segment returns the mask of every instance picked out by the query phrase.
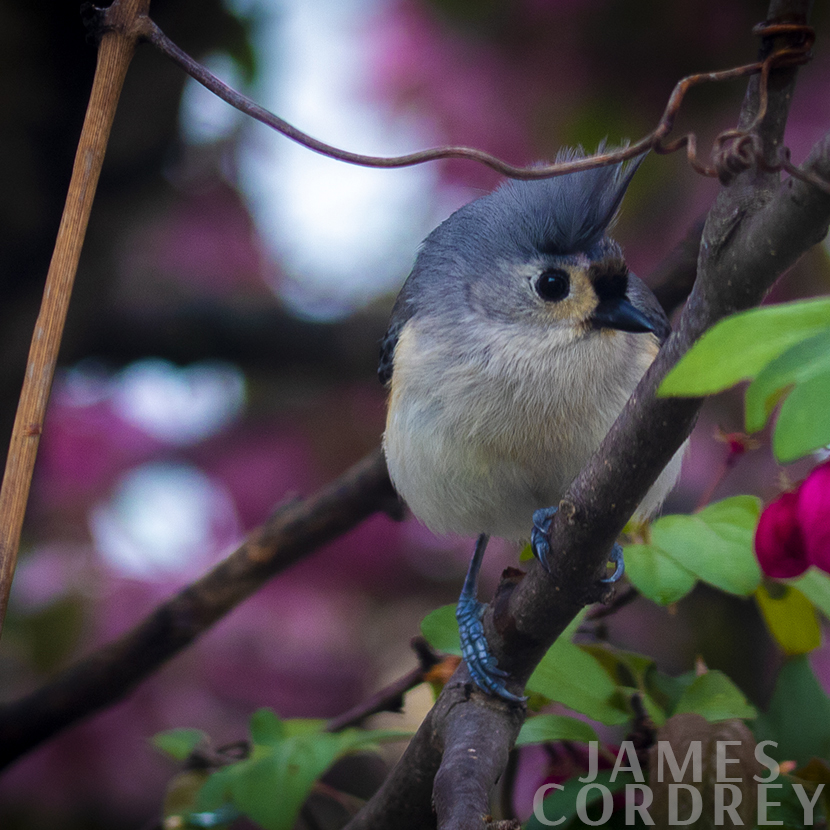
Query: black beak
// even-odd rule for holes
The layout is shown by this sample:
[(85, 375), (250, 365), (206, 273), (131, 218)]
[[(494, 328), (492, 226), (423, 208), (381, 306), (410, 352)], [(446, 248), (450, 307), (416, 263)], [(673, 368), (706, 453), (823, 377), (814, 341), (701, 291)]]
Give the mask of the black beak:
[(589, 319), (595, 328), (607, 328), (636, 333), (655, 332), (654, 323), (644, 314), (640, 311), (625, 297), (618, 297), (601, 300), (597, 307)]

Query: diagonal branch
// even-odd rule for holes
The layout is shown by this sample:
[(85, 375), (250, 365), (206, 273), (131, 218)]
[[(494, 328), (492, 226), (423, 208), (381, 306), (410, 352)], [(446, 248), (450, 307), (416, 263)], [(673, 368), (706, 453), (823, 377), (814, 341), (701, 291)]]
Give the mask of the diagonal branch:
[[(826, 233), (830, 217), (830, 134), (811, 152), (803, 173), (822, 180), (822, 190), (793, 177), (780, 185), (776, 174), (757, 168), (743, 169), (721, 192), (705, 224), (696, 284), (676, 334), (671, 337), (602, 444), (570, 488), (553, 523), (550, 540), (555, 562), (552, 576), (534, 562), (520, 583), (504, 580), (484, 619), (487, 638), (500, 664), (523, 685), (547, 649), (591, 596), (609, 549), (634, 509), (691, 431), (702, 401), (698, 399), (658, 399), (655, 392), (666, 373), (707, 328), (727, 315), (759, 303), (776, 278)], [(438, 827), (480, 830), (485, 822), (489, 792), (503, 769), (502, 761), (518, 732), (524, 712), (505, 701), (485, 696), (472, 687), (463, 664), (445, 689), (402, 760), (378, 793), (347, 828), (420, 828), (435, 821), (428, 808), (434, 798)], [(765, 103), (753, 77), (741, 112), (740, 125), (754, 124), (765, 154), (781, 143), (796, 73), (792, 68), (772, 72)], [(809, 2), (772, 0), (769, 19), (805, 22)], [(499, 761), (478, 766), (458, 762), (464, 751), (496, 754)], [(413, 762), (432, 764), (414, 774)], [(493, 748), (493, 735), (508, 743)], [(765, 51), (779, 45), (763, 43)]]
[(272, 577), (321, 546), (356, 526), (370, 515), (381, 510), (399, 511), (399, 502), (389, 482), (384, 459), (378, 449), (312, 497), (280, 507), (266, 524), (254, 531), (242, 546), (193, 584), (176, 594), (130, 631), (62, 672), (52, 682), (20, 700), (0, 706), (0, 767), (6, 766), (68, 725), (123, 698), (144, 678), (200, 636), (203, 632)]

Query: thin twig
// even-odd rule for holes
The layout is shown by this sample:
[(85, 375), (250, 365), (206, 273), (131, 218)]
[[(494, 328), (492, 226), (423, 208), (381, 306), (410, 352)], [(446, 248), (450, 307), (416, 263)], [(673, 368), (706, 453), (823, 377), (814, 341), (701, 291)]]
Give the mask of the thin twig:
[(68, 308), (84, 238), (113, 120), (124, 79), (138, 39), (136, 19), (147, 14), (150, 0), (115, 0), (109, 12), (113, 26), (102, 36), (91, 95), (76, 155), (67, 197), (45, 286), (42, 304), (33, 334), (26, 371), (10, 442), (0, 495), (0, 634), (2, 629), (15, 569), (21, 533), (35, 461)]
[(419, 665), (370, 697), (332, 719), (326, 725), (326, 731), (336, 732), (361, 723), (370, 716), (382, 712), (401, 711), (404, 694), (424, 682), (429, 671), (442, 660), (441, 656), (434, 652), (422, 638), (416, 638), (413, 642), (413, 647), (419, 659)]
[[(715, 166), (709, 168), (698, 160), (696, 135), (691, 132), (667, 143), (684, 97), (690, 89), (703, 83), (728, 81), (760, 73), (765, 81), (772, 69), (801, 64), (809, 60), (815, 32), (809, 27), (793, 24), (762, 24), (753, 31), (763, 37), (794, 33), (802, 36), (800, 44), (776, 51), (761, 61), (722, 71), (696, 74), (681, 79), (676, 85), (656, 128), (645, 137), (635, 143), (611, 152), (555, 164), (515, 166), (479, 149), (461, 146), (445, 146), (394, 157), (373, 156), (351, 152), (315, 139), (259, 105), (220, 80), (171, 41), (150, 18), (143, 20), (143, 37), (200, 83), (227, 103), (310, 150), (345, 163), (374, 168), (401, 168), (441, 159), (458, 158), (479, 162), (508, 177), (516, 179), (541, 179), (586, 169), (614, 164), (637, 157), (650, 150), (663, 154), (686, 148), (688, 161), (702, 175), (724, 178), (736, 163), (732, 157), (735, 152), (746, 154), (746, 143), (738, 141), (754, 129), (754, 124), (741, 131), (729, 130), (716, 139), (713, 155)], [(763, 153), (758, 149), (758, 164), (764, 161)], [(757, 120), (764, 116), (765, 100)], [(786, 158), (776, 169), (790, 162)], [(791, 175), (801, 175), (796, 167)]]
[(595, 622), (606, 618), (615, 614), (621, 609), (635, 601), (640, 595), (639, 591), (632, 585), (628, 585), (622, 590), (617, 592), (611, 600), (606, 604), (599, 604), (593, 607), (588, 613), (586, 617), (586, 621)]
[(508, 756), (507, 765), (499, 783), (500, 801), (501, 814), (508, 820), (516, 819), (516, 811), (514, 801), (514, 794), (521, 755), (521, 749), (518, 747), (514, 747)]
[(699, 511), (709, 504), (712, 500), (716, 491), (747, 451), (760, 447), (761, 442), (742, 433), (726, 433), (719, 429), (715, 432), (715, 439), (727, 445), (720, 467), (698, 500), (695, 510)]

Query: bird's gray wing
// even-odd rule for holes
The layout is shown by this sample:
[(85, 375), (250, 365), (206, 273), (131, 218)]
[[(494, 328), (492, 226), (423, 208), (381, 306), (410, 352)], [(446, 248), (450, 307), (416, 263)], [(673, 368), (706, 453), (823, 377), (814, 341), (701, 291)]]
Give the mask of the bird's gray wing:
[(381, 383), (387, 385), (391, 380), (393, 372), (395, 351), (400, 334), (405, 325), (416, 312), (416, 305), (413, 298), (412, 285), (414, 275), (410, 275), (398, 296), (393, 308), (388, 328), (381, 342), (378, 370), (378, 375)]
[(627, 296), (632, 305), (645, 315), (654, 327), (654, 333), (661, 345), (666, 341), (671, 332), (671, 325), (663, 309), (653, 293), (640, 278), (629, 272)]

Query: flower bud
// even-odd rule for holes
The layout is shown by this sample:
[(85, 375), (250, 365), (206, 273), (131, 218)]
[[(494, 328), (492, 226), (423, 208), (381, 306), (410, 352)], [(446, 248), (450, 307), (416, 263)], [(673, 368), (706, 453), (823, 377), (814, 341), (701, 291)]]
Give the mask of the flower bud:
[(826, 572), (830, 573), (830, 462), (815, 468), (799, 488), (797, 516), (801, 534), (809, 563), (815, 565)]
[(799, 522), (799, 492), (786, 492), (766, 507), (760, 517), (755, 536), (755, 552), (762, 571), (770, 578), (784, 579), (798, 576), (809, 568), (810, 562)]

